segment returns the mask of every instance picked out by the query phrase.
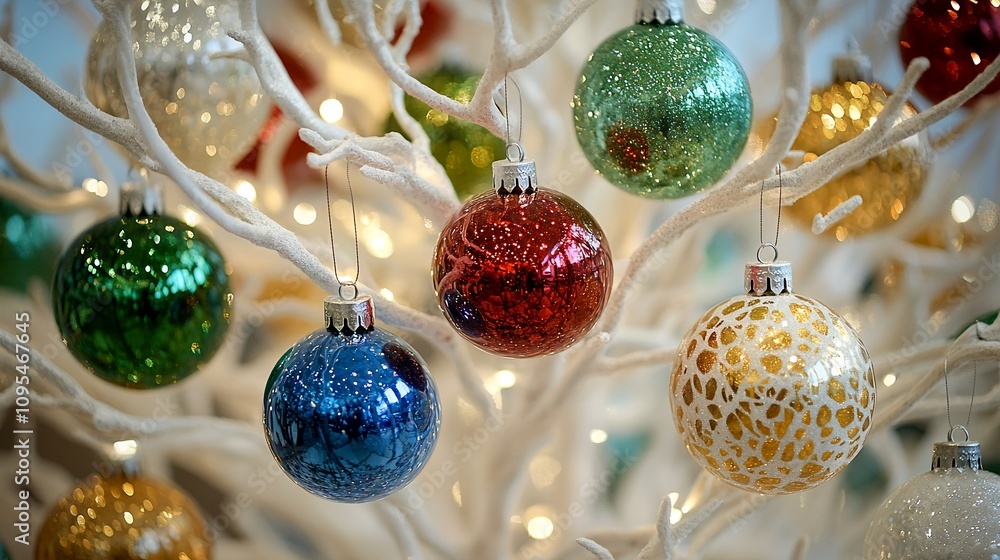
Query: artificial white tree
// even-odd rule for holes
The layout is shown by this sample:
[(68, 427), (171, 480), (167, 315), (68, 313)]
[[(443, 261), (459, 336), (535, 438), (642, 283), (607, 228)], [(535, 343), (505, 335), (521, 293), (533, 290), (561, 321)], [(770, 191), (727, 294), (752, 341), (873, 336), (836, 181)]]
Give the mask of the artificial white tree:
[[(722, 182), (687, 200), (667, 203), (630, 198), (591, 173), (572, 138), (568, 100), (580, 65), (599, 40), (631, 21), (633, 2), (494, 0), (448, 2), (457, 28), (441, 48), (447, 57), (485, 68), (475, 96), (466, 104), (441, 96), (412, 77), (406, 56), (421, 26), (419, 0), (343, 0), (339, 19), (325, 2), (286, 6), (240, 0), (241, 28), (228, 31), (245, 49), (231, 54), (253, 64), (268, 95), (288, 118), (282, 130), (295, 132), (316, 151), (307, 160), (316, 169), (344, 160), (358, 169), (359, 212), (395, 240), (396, 252), (384, 260), (362, 252), (362, 292), (375, 298), (380, 321), (405, 335), (423, 352), (442, 391), (445, 421), (437, 450), (420, 478), (397, 496), (365, 506), (329, 504), (295, 488), (274, 466), (259, 429), (261, 390), (273, 364), (290, 343), (318, 326), (323, 292), (336, 293), (338, 284), (327, 262), (323, 219), (311, 227), (292, 219), (293, 202), (311, 202), (323, 211), (321, 190), (290, 193), (275, 172), (283, 150), (264, 146), (255, 203), (234, 190), (235, 176), (209, 177), (184, 166), (160, 137), (143, 105), (133, 60), (130, 0), (94, 0), (94, 5), (120, 43), (116, 55), (130, 118), (112, 118), (46, 74), (8, 41), (0, 43), (0, 69), (79, 126), (121, 145), (136, 163), (173, 180), (167, 199), (187, 205), (231, 257), (237, 300), (229, 345), (203, 372), (174, 388), (139, 395), (103, 386), (59, 348), (46, 287), (36, 285), (27, 296), (4, 294), (5, 309), (29, 309), (34, 319), (33, 399), (45, 421), (89, 444), (134, 438), (141, 444), (149, 471), (166, 477), (177, 465), (218, 491), (219, 499), (206, 504), (218, 558), (583, 558), (590, 554), (599, 558), (842, 558), (858, 554), (868, 519), (881, 497), (846, 496), (843, 476), (799, 497), (770, 498), (737, 490), (697, 471), (669, 421), (667, 380), (680, 338), (708, 307), (740, 289), (739, 266), (756, 247), (759, 192), (770, 209), (779, 203), (775, 166), (784, 163), (780, 203), (790, 205), (833, 177), (930, 126), (937, 139), (936, 171), (918, 205), (893, 227), (860, 240), (838, 244), (793, 227), (782, 228), (782, 253), (799, 263), (796, 286), (838, 308), (860, 333), (874, 359), (880, 392), (869, 447), (888, 476), (887, 491), (924, 467), (927, 443), (907, 448), (892, 427), (906, 420), (943, 420), (943, 397), (938, 388), (947, 349), (951, 368), (976, 359), (991, 364), (1000, 356), (1000, 333), (990, 324), (969, 326), (952, 346), (947, 335), (997, 305), (995, 216), (974, 243), (937, 250), (911, 241), (931, 225), (955, 235), (962, 226), (947, 212), (958, 195), (983, 196), (970, 181), (995, 173), (997, 103), (959, 109), (1000, 72), (993, 61), (965, 91), (906, 120), (897, 119), (927, 63), (917, 59), (902, 75), (877, 123), (850, 142), (808, 163), (790, 149), (806, 114), (810, 91), (828, 78), (811, 49), (871, 30), (862, 47), (891, 75), (895, 19), (907, 3), (789, 0), (752, 6), (743, 0), (688, 2), (689, 20), (728, 41), (751, 75), (758, 122), (779, 111), (769, 142), (755, 135), (743, 158)], [(541, 183), (570, 193), (595, 213), (611, 240), (618, 273), (609, 305), (587, 338), (563, 354), (525, 361), (500, 360), (477, 351), (454, 333), (432, 304), (429, 267), (435, 234), (460, 204), (420, 125), (402, 109), (404, 92), (449, 115), (477, 123), (504, 138), (503, 87), (507, 75), (515, 77), (523, 96), (522, 143), (538, 162)], [(8, 129), (0, 148), (20, 179), (0, 178), (0, 194), (45, 211), (107, 210), (107, 201), (40, 170), (16, 150), (18, 137), (32, 132)], [(329, 122), (293, 84), (260, 24), (274, 37), (296, 46), (346, 104), (369, 112), (349, 127)], [(995, 367), (983, 366), (976, 409), (982, 439), (995, 428), (999, 393)], [(72, 486), (64, 464), (42, 463), (33, 489), (44, 509)], [(612, 439), (629, 436), (649, 440), (640, 452), (608, 452)], [(375, 135), (389, 106), (412, 142), (397, 134)], [(735, 257), (712, 263), (706, 255), (721, 230)], [(4, 356), (2, 405), (13, 403), (12, 358)], [(817, 222), (826, 227), (858, 206), (855, 199)], [(337, 220), (338, 249), (349, 250), (349, 222)], [(0, 342), (13, 355), (16, 342), (7, 315)], [(98, 178), (114, 186), (116, 179), (96, 154)], [(755, 47), (755, 27), (781, 39)], [(874, 295), (861, 289), (870, 275), (885, 288)], [(897, 263), (890, 274), (878, 270), (890, 258)], [(375, 82), (386, 90), (378, 95), (363, 90)], [(343, 43), (350, 31), (361, 49)]]

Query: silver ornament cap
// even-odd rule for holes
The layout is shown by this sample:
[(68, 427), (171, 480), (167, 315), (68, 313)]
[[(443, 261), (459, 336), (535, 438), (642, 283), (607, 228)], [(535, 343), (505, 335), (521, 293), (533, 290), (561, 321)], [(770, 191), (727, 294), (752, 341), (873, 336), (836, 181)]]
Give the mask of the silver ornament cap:
[(120, 212), (122, 216), (128, 216), (139, 217), (159, 215), (163, 212), (164, 203), (161, 185), (147, 182), (127, 182), (122, 185), (120, 196)]
[(790, 262), (777, 261), (768, 263), (754, 262), (748, 263), (745, 268), (745, 275), (744, 284), (747, 295), (766, 296), (788, 294), (792, 293), (792, 268)]
[(643, 23), (650, 24), (654, 23), (665, 24), (678, 24), (683, 22), (684, 15), (683, 0), (638, 0), (636, 12), (636, 23)]
[(515, 194), (531, 194), (538, 191), (535, 162), (531, 160), (524, 161), (524, 151), (518, 143), (512, 143), (507, 146), (506, 159), (493, 162), (493, 185), (497, 194), (501, 196)]
[[(981, 448), (979, 442), (971, 440), (966, 427), (958, 425), (952, 428), (948, 435), (948, 441), (934, 443), (931, 470), (948, 469), (952, 468), (978, 470), (982, 470)], [(956, 430), (964, 433), (967, 441), (961, 442), (953, 441)]]
[(339, 297), (329, 296), (324, 300), (324, 323), (327, 330), (331, 332), (345, 335), (363, 333), (371, 330), (374, 325), (374, 307), (371, 296), (361, 295), (349, 301)]

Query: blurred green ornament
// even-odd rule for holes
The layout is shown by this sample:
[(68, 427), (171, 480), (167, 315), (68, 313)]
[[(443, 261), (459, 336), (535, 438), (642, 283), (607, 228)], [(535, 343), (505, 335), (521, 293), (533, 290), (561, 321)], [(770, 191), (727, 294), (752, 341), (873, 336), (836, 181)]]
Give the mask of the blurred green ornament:
[(10, 560), (10, 559), (1, 543), (0, 545), (0, 560)]
[(750, 88), (744, 71), (732, 53), (715, 38), (676, 19), (664, 21), (640, 16), (643, 21), (624, 29), (606, 40), (596, 49), (582, 69), (572, 104), (577, 137), (584, 153), (598, 172), (613, 184), (630, 193), (652, 198), (678, 198), (687, 196), (718, 181), (740, 156), (749, 135), (752, 115)]
[(38, 278), (47, 283), (51, 280), (54, 267), (54, 258), (58, 251), (58, 244), (53, 228), (51, 217), (33, 212), (5, 199), (0, 199), (0, 272), (0, 286), (24, 292), (31, 278)]
[[(506, 143), (481, 126), (451, 116), (407, 95), (403, 103), (407, 112), (419, 122), (429, 137), (432, 155), (444, 168), (457, 194), (463, 200), (492, 187), (492, 162), (504, 156)], [(428, 74), (418, 77), (420, 81), (438, 93), (463, 103), (471, 101), (481, 76), (475, 73), (450, 67), (443, 67)], [(385, 126), (387, 132), (402, 132), (400, 125), (391, 114)]]
[(215, 244), (198, 230), (172, 217), (160, 215), (154, 197), (141, 189), (123, 192), (122, 214), (95, 225), (76, 239), (59, 262), (53, 292), (56, 321), (65, 342), (75, 357), (101, 378), (124, 387), (143, 389), (160, 387), (182, 380), (208, 362), (222, 344), (229, 324), (232, 296), (225, 263)]

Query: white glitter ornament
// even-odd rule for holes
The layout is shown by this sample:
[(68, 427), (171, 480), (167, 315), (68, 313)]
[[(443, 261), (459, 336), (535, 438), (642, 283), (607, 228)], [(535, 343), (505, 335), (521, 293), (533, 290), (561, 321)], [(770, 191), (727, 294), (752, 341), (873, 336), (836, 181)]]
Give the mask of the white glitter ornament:
[(767, 494), (786, 494), (810, 489), (833, 477), (858, 454), (871, 427), (875, 401), (875, 379), (871, 360), (859, 336), (839, 315), (818, 301), (791, 293), (791, 265), (785, 262), (747, 264), (745, 283), (747, 294), (732, 298), (710, 309), (682, 340), (671, 378), (670, 402), (675, 424), (690, 454), (700, 465), (721, 480), (747, 490)]
[(963, 426), (956, 426), (949, 434), (948, 441), (935, 443), (931, 470), (908, 481), (893, 492), (882, 504), (871, 523), (865, 539), (863, 560), (1000, 560), (1000, 476), (982, 469), (979, 443), (974, 441), (954, 442), (953, 433), (960, 429), (968, 436)]
[[(173, 0), (169, 2), (152, 0), (134, 4), (132, 12), (132, 32), (139, 85), (144, 104), (161, 136), (178, 157), (189, 167), (210, 175), (229, 169), (242, 158), (255, 142), (259, 132), (269, 116), (271, 109), (255, 70), (248, 62), (234, 58), (213, 58), (213, 55), (243, 49), (240, 44), (226, 35), (227, 30), (240, 28), (238, 5), (235, 0)], [(88, 97), (100, 110), (123, 118), (128, 115), (119, 81), (114, 40), (107, 22), (102, 22), (95, 32), (89, 49), (84, 87)]]

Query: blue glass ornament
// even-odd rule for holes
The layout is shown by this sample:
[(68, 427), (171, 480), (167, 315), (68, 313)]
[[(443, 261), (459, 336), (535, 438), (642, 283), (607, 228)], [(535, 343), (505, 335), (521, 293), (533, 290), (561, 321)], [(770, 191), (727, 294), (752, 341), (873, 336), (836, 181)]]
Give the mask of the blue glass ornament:
[(398, 491), (414, 479), (427, 462), (435, 446), (440, 426), (440, 406), (437, 390), (421, 358), (411, 346), (393, 334), (373, 326), (373, 309), (369, 296), (347, 302), (328, 297), (325, 303), (327, 328), (313, 332), (287, 351), (273, 368), (265, 389), (263, 418), (266, 440), (277, 463), (295, 483), (315, 495), (340, 502), (359, 503), (380, 499)]

